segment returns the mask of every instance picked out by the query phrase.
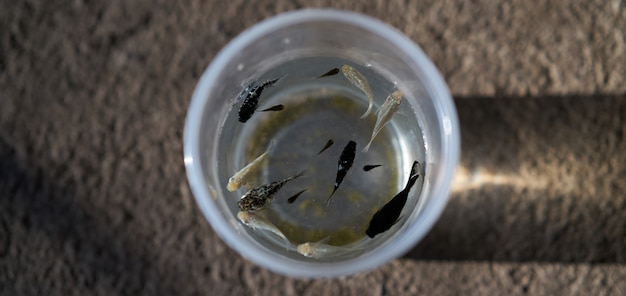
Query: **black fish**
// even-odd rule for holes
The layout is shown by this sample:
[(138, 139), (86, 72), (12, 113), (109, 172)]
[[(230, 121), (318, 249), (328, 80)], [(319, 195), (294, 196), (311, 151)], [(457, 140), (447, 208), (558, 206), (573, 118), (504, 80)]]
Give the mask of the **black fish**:
[(363, 168), (364, 171), (369, 171), (377, 167), (382, 166), (380, 165), (365, 165)]
[(340, 70), (339, 68), (334, 68), (329, 71), (316, 78), (317, 79), (328, 76), (332, 76), (337, 74), (341, 71)]
[(284, 105), (280, 104), (278, 105), (277, 105), (261, 110), (262, 112), (269, 111), (280, 111), (284, 109)]
[(409, 179), (404, 189), (395, 196), (386, 204), (374, 214), (365, 233), (371, 238), (373, 238), (377, 235), (390, 229), (394, 224), (398, 222), (402, 210), (406, 203), (409, 193), (419, 176), (419, 172), (417, 172), (419, 168), (419, 163), (415, 161), (412, 167)]
[(240, 95), (240, 98), (245, 95), (245, 98), (239, 110), (238, 115), (238, 120), (243, 123), (250, 119), (253, 114), (256, 110), (258, 105), (259, 98), (264, 89), (273, 85), (281, 78), (275, 78), (277, 79), (269, 80), (262, 84), (257, 86), (255, 81), (248, 85)]
[(334, 144), (334, 141), (331, 139), (329, 139), (325, 145), (318, 153), (318, 155), (320, 154), (330, 147)]
[(290, 204), (296, 201), (297, 198), (303, 193), (309, 189), (307, 188), (305, 189), (304, 189), (300, 191), (292, 196), (288, 198), (288, 203), (290, 203)]
[(327, 204), (329, 203), (332, 196), (335, 192), (343, 180), (346, 175), (348, 171), (351, 167), (355, 158), (356, 144), (354, 141), (350, 141), (345, 147), (340, 156), (338, 163), (338, 168), (334, 187), (333, 191), (327, 200)]

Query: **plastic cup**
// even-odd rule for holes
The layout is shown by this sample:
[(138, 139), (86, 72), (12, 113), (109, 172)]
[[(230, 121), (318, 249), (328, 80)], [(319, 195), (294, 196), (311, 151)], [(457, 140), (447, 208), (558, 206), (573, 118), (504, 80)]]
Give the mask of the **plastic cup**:
[[(394, 28), (373, 18), (350, 12), (332, 10), (308, 9), (281, 14), (264, 21), (243, 32), (222, 49), (202, 76), (193, 95), (187, 116), (184, 135), (184, 159), (190, 185), (196, 200), (204, 215), (218, 235), (231, 247), (244, 257), (261, 266), (284, 275), (300, 277), (337, 277), (366, 271), (379, 266), (405, 253), (421, 240), (434, 224), (446, 205), (454, 173), (460, 154), (460, 131), (455, 106), (444, 81), (435, 67), (418, 46)], [(233, 99), (249, 79), (280, 61), (314, 55), (341, 56), (362, 64), (371, 64), (376, 70), (402, 84), (406, 100), (414, 110), (415, 121), (421, 126), (426, 157), (424, 183), (419, 198), (419, 206), (411, 210), (407, 221), (398, 231), (383, 242), (353, 258), (319, 262), (308, 258), (289, 256), (258, 243), (237, 220), (233, 205), (235, 201), (224, 198), (224, 181), (217, 170), (223, 163), (224, 155), (218, 153), (218, 138), (230, 132), (224, 129), (226, 114), (230, 110)]]

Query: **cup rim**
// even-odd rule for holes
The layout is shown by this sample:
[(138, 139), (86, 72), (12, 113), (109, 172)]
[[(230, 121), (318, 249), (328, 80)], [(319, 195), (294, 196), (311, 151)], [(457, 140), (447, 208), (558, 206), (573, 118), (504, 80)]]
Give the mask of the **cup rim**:
[[(184, 132), (184, 159), (188, 180), (195, 199), (205, 217), (218, 235), (231, 247), (244, 257), (261, 266), (284, 275), (299, 277), (335, 277), (359, 273), (376, 268), (408, 251), (424, 237), (438, 219), (447, 203), (454, 174), (460, 153), (460, 130), (455, 106), (447, 87), (440, 73), (419, 47), (401, 32), (387, 24), (372, 17), (353, 12), (330, 9), (304, 9), (279, 14), (263, 21), (245, 30), (225, 46), (215, 57), (201, 77), (195, 89), (188, 109)], [(205, 181), (206, 177), (199, 161), (195, 161), (200, 159), (199, 140), (201, 124), (209, 93), (213, 86), (215, 80), (234, 56), (258, 36), (262, 36), (286, 26), (310, 22), (322, 21), (340, 22), (359, 27), (391, 42), (399, 48), (417, 65), (429, 75), (426, 79), (431, 86), (429, 90), (432, 96), (438, 98), (433, 104), (439, 105), (437, 109), (443, 111), (441, 124), (443, 128), (442, 154), (446, 156), (443, 166), (435, 180), (443, 180), (442, 184), (433, 185), (433, 197), (426, 203), (422, 214), (400, 235), (394, 238), (395, 244), (381, 245), (367, 256), (363, 256), (343, 261), (338, 264), (302, 262), (275, 254), (241, 237), (220, 212)]]

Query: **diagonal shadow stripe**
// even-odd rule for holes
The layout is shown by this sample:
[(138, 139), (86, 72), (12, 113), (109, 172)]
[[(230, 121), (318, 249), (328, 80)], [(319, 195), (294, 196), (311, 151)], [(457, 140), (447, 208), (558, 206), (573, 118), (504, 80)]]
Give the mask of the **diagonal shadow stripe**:
[(511, 98), (456, 98), (462, 131), (462, 156), (449, 203), (441, 218), (424, 240), (404, 257), (409, 259), (430, 260), (447, 260), (512, 261), (625, 263), (626, 231), (626, 145), (624, 138), (626, 131), (626, 96), (568, 96), (563, 97)]

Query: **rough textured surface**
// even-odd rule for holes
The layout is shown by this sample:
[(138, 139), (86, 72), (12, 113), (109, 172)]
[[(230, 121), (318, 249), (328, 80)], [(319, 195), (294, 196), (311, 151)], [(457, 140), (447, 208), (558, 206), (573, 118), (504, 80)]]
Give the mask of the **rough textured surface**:
[[(0, 295), (137, 294), (184, 295), (190, 294), (319, 295), (403, 295), (408, 293), (486, 295), (548, 294), (626, 295), (626, 170), (626, 53), (626, 10), (621, 0), (563, 1), (373, 1), (360, 5), (350, 1), (211, 1), (84, 1), (0, 0), (0, 185)], [(198, 78), (218, 50), (243, 29), (273, 14), (310, 5), (351, 9), (389, 22), (421, 45), (443, 73), (456, 99), (463, 130), (463, 155), (451, 201), (439, 222), (423, 242), (403, 257), (368, 273), (336, 280), (305, 280), (288, 278), (263, 270), (234, 253), (215, 235), (196, 207), (186, 181), (182, 160), (182, 130), (186, 109)]]

